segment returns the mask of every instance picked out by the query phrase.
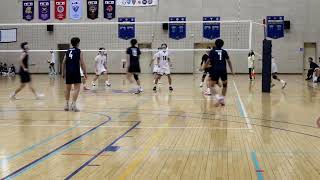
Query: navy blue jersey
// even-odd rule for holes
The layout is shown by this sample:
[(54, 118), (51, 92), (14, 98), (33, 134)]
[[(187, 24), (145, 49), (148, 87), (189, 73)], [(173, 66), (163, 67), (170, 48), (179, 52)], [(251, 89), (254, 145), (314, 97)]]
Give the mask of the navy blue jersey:
[(80, 60), (81, 50), (77, 48), (70, 48), (66, 53), (66, 74), (79, 74), (80, 77)]
[(130, 47), (127, 49), (127, 53), (130, 57), (130, 65), (135, 65), (139, 64), (139, 57), (141, 54), (141, 52), (139, 48), (137, 47)]
[(226, 62), (229, 58), (227, 51), (220, 49), (215, 48), (211, 50), (209, 54), (210, 61), (212, 66), (212, 70), (227, 71)]

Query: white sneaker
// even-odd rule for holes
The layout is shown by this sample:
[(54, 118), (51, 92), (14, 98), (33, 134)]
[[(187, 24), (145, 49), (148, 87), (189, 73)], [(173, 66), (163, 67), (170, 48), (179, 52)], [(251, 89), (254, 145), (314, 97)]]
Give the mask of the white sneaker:
[(43, 96), (44, 98), (44, 94), (38, 93), (40, 94), (36, 94), (35, 98), (38, 100), (42, 98)]
[(11, 100), (16, 100), (15, 94), (13, 93), (11, 93), (9, 97)]
[(69, 104), (66, 103), (64, 107), (65, 112), (66, 111), (69, 111)]
[(92, 83), (92, 86), (96, 86), (96, 84), (92, 81), (91, 85)]
[(199, 86), (202, 87), (203, 87), (203, 82), (201, 82)]
[(106, 86), (110, 87), (111, 85), (111, 83), (107, 82), (105, 82), (105, 86)]
[(77, 112), (81, 111), (77, 108), (76, 104), (71, 104), (71, 111)]
[(211, 96), (212, 95), (210, 90), (206, 90), (204, 93), (204, 95)]
[(142, 89), (141, 87), (137, 89), (141, 92), (145, 91), (143, 89), (143, 88)]

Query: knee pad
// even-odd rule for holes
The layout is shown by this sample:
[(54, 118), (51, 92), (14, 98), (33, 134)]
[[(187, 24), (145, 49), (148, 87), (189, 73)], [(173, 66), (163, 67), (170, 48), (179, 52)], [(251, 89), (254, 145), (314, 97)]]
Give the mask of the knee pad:
[(139, 79), (138, 75), (136, 74), (133, 75), (135, 80), (138, 81)]
[(228, 88), (226, 87), (228, 86), (226, 82), (224, 85), (223, 83), (223, 87), (226, 88)]

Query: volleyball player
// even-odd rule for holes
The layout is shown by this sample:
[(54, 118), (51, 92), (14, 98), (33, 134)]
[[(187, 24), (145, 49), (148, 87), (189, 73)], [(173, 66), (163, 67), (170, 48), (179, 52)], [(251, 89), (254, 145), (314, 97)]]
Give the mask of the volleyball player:
[(98, 54), (95, 58), (95, 71), (96, 75), (92, 82), (92, 86), (96, 86), (95, 82), (99, 77), (101, 75), (105, 76), (105, 86), (106, 86), (110, 87), (111, 85), (108, 78), (107, 69), (107, 55), (105, 51), (105, 48), (99, 48), (99, 50)]
[(159, 53), (161, 49), (159, 46), (158, 50), (154, 55), (150, 62), (150, 66), (151, 68), (153, 62), (153, 69), (154, 79), (154, 83), (155, 83), (157, 76), (157, 75), (159, 72), (158, 59), (157, 61), (158, 56), (158, 52)]
[[(272, 78), (280, 82), (281, 82), (282, 86), (282, 90), (283, 89), (286, 87), (287, 84), (288, 83), (278, 77), (277, 72), (278, 74), (278, 69), (277, 65), (275, 61), (275, 59), (276, 58), (272, 57)], [(276, 85), (273, 83), (272, 82), (271, 87), (273, 87)]]
[[(211, 48), (212, 47), (207, 47), (207, 49), (206, 53), (202, 56), (202, 60), (200, 65), (200, 67), (201, 65), (200, 70), (203, 71), (202, 79), (201, 80), (200, 87), (203, 87), (204, 82), (206, 78), (209, 73), (210, 69), (211, 68), (207, 67), (204, 66), (209, 59), (209, 55)], [(204, 94), (211, 95), (209, 84), (210, 83), (208, 79), (206, 84), (207, 88), (205, 92), (206, 93)]]
[[(80, 67), (82, 68), (84, 76), (84, 78), (87, 78), (87, 74), (86, 67), (84, 63), (84, 61), (83, 54), (79, 48), (80, 40), (78, 37), (75, 37), (71, 39), (71, 44), (73, 48), (71, 48), (67, 51), (63, 60), (62, 67), (62, 73), (63, 79), (65, 76), (66, 82), (65, 97), (66, 101), (64, 109), (65, 111), (69, 111), (69, 108), (71, 108), (71, 111), (78, 112), (79, 110), (76, 105), (77, 100), (80, 90), (81, 80)], [(69, 107), (70, 92), (73, 84), (74, 90), (73, 94), (71, 107)]]
[(53, 51), (51, 49), (50, 53), (51, 55), (51, 59), (49, 61), (49, 68), (50, 72), (49, 75), (56, 75), (55, 66), (55, 55)]
[(134, 93), (135, 94), (139, 94), (144, 91), (143, 90), (140, 83), (139, 76), (138, 74), (141, 72), (140, 65), (140, 61), (139, 63), (141, 53), (140, 49), (136, 46), (138, 42), (136, 39), (132, 39), (130, 42), (131, 46), (129, 48), (128, 47), (126, 52), (127, 54), (127, 78), (131, 84), (133, 82), (132, 80), (132, 76), (133, 76), (138, 86), (138, 87)]
[(156, 91), (158, 82), (161, 77), (161, 76), (165, 75), (168, 77), (169, 89), (171, 91), (173, 91), (172, 84), (172, 80), (170, 74), (171, 74), (170, 69), (172, 66), (170, 59), (170, 55), (167, 48), (167, 43), (166, 45), (165, 43), (161, 45), (161, 49), (159, 53), (158, 54), (157, 58), (158, 62), (159, 72), (156, 79), (154, 89), (153, 87), (153, 91)]
[(210, 69), (211, 84), (211, 88), (214, 88), (215, 85), (218, 84), (220, 78), (222, 81), (223, 86), (222, 91), (222, 96), (220, 96), (213, 91), (211, 91), (215, 94), (215, 98), (218, 100), (218, 104), (219, 104), (223, 106), (225, 105), (225, 98), (227, 91), (228, 77), (226, 64), (228, 63), (230, 69), (232, 73), (234, 75), (232, 65), (229, 56), (226, 50), (222, 49), (224, 42), (222, 39), (218, 39), (214, 42), (216, 47), (211, 50), (209, 54), (209, 61), (205, 64), (213, 66)]
[(20, 69), (19, 73), (21, 82), (20, 87), (15, 90), (10, 96), (11, 99), (16, 99), (16, 96), (27, 84), (34, 95), (35, 95), (36, 99), (38, 99), (43, 96), (42, 94), (38, 94), (33, 87), (30, 74), (29, 73), (29, 57), (28, 50), (29, 52), (29, 47), (27, 42), (23, 42), (20, 46), (23, 51), (20, 57)]

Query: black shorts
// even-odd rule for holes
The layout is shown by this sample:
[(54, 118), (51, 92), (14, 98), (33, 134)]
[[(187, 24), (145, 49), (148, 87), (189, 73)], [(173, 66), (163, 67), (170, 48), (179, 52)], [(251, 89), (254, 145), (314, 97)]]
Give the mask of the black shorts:
[(31, 82), (31, 77), (29, 73), (30, 72), (23, 71), (21, 71), (19, 72), (21, 83), (27, 83)]
[(204, 68), (204, 73), (203, 74), (211, 73), (210, 72), (210, 68), (206, 68), (205, 70)]
[(222, 81), (227, 81), (228, 78), (227, 71), (215, 70), (216, 71), (211, 71), (210, 74), (211, 80), (214, 81), (218, 82), (220, 78)]
[(129, 66), (128, 71), (130, 73), (140, 73), (141, 72), (140, 65), (138, 64), (133, 64)]
[(50, 66), (54, 66), (56, 64), (54, 63), (50, 63)]
[(274, 79), (278, 79), (277, 72), (273, 73), (272, 74), (272, 78)]
[(80, 84), (81, 82), (81, 75), (79, 74), (67, 74), (66, 77), (66, 84)]

